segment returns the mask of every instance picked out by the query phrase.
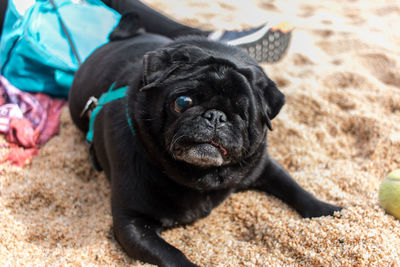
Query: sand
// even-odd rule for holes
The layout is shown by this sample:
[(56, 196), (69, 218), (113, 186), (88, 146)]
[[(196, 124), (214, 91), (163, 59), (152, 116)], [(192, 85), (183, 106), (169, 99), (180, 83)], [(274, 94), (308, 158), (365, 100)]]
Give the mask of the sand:
[[(289, 52), (283, 60), (276, 64), (263, 66), (268, 75), (276, 81), (287, 97), (287, 103), (273, 123), (274, 131), (269, 134), (270, 153), (287, 168), (301, 185), (321, 199), (345, 207), (343, 211), (331, 217), (303, 219), (292, 209), (276, 198), (255, 191), (234, 194), (213, 211), (210, 216), (191, 225), (166, 231), (162, 235), (169, 242), (180, 249), (193, 261), (203, 266), (400, 266), (400, 221), (387, 214), (378, 206), (378, 186), (387, 173), (400, 167), (400, 1), (255, 1), (145, 0), (150, 4), (182, 22), (205, 29), (255, 26), (270, 18), (289, 19), (296, 27)], [(0, 266), (129, 266), (149, 266), (128, 258), (113, 237), (110, 209), (110, 190), (104, 175), (91, 169), (83, 136), (74, 128), (66, 107), (62, 114), (60, 134), (43, 147), (31, 165), (22, 169), (5, 164), (0, 165)]]

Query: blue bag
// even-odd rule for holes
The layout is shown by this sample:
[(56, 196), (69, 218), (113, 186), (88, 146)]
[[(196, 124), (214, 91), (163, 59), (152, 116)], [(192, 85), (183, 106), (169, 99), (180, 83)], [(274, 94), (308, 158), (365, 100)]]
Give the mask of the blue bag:
[(67, 97), (74, 75), (80, 64), (80, 60), (85, 60), (95, 49), (108, 41), (108, 35), (119, 22), (120, 14), (108, 7), (99, 0), (52, 0), (37, 0), (22, 16), (17, 10), (13, 2), (18, 0), (9, 0), (3, 28), (3, 32), (0, 43), (0, 52), (1, 74), (7, 78), (13, 85), (22, 90), (32, 92), (40, 92), (59, 97)]

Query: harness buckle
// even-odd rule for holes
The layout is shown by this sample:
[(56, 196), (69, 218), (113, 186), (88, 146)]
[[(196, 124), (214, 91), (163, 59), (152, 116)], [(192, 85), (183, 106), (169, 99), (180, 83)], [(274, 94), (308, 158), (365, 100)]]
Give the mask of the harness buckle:
[(80, 118), (83, 118), (88, 112), (93, 110), (98, 104), (98, 99), (95, 97), (93, 96), (92, 95), (86, 103), (80, 115)]

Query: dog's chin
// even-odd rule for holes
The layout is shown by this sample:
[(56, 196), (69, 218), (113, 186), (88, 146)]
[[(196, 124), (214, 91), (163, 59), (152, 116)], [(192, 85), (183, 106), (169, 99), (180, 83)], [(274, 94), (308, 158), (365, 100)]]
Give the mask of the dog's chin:
[(186, 163), (201, 167), (218, 167), (228, 163), (224, 158), (222, 154), (223, 154), (219, 148), (208, 143), (204, 143), (200, 144), (195, 144), (190, 146), (183, 149), (175, 150), (174, 157), (179, 160), (185, 161)]

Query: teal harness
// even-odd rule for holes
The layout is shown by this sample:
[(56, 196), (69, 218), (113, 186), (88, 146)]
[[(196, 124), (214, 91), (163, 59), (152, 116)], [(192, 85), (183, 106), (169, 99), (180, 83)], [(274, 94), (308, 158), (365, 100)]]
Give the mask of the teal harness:
[[(110, 102), (126, 97), (129, 86), (122, 87), (117, 89), (115, 89), (115, 83), (113, 83), (108, 91), (108, 92), (102, 94), (97, 103), (90, 116), (89, 123), (89, 131), (87, 132), (86, 139), (89, 144), (92, 144), (93, 140), (94, 130), (94, 124), (96, 117), (104, 105)], [(129, 115), (129, 110), (128, 101), (125, 101), (125, 112), (128, 124), (132, 134), (135, 135), (135, 131), (133, 126), (132, 121)], [(87, 107), (84, 108), (87, 109)], [(88, 102), (89, 103), (90, 99)]]

